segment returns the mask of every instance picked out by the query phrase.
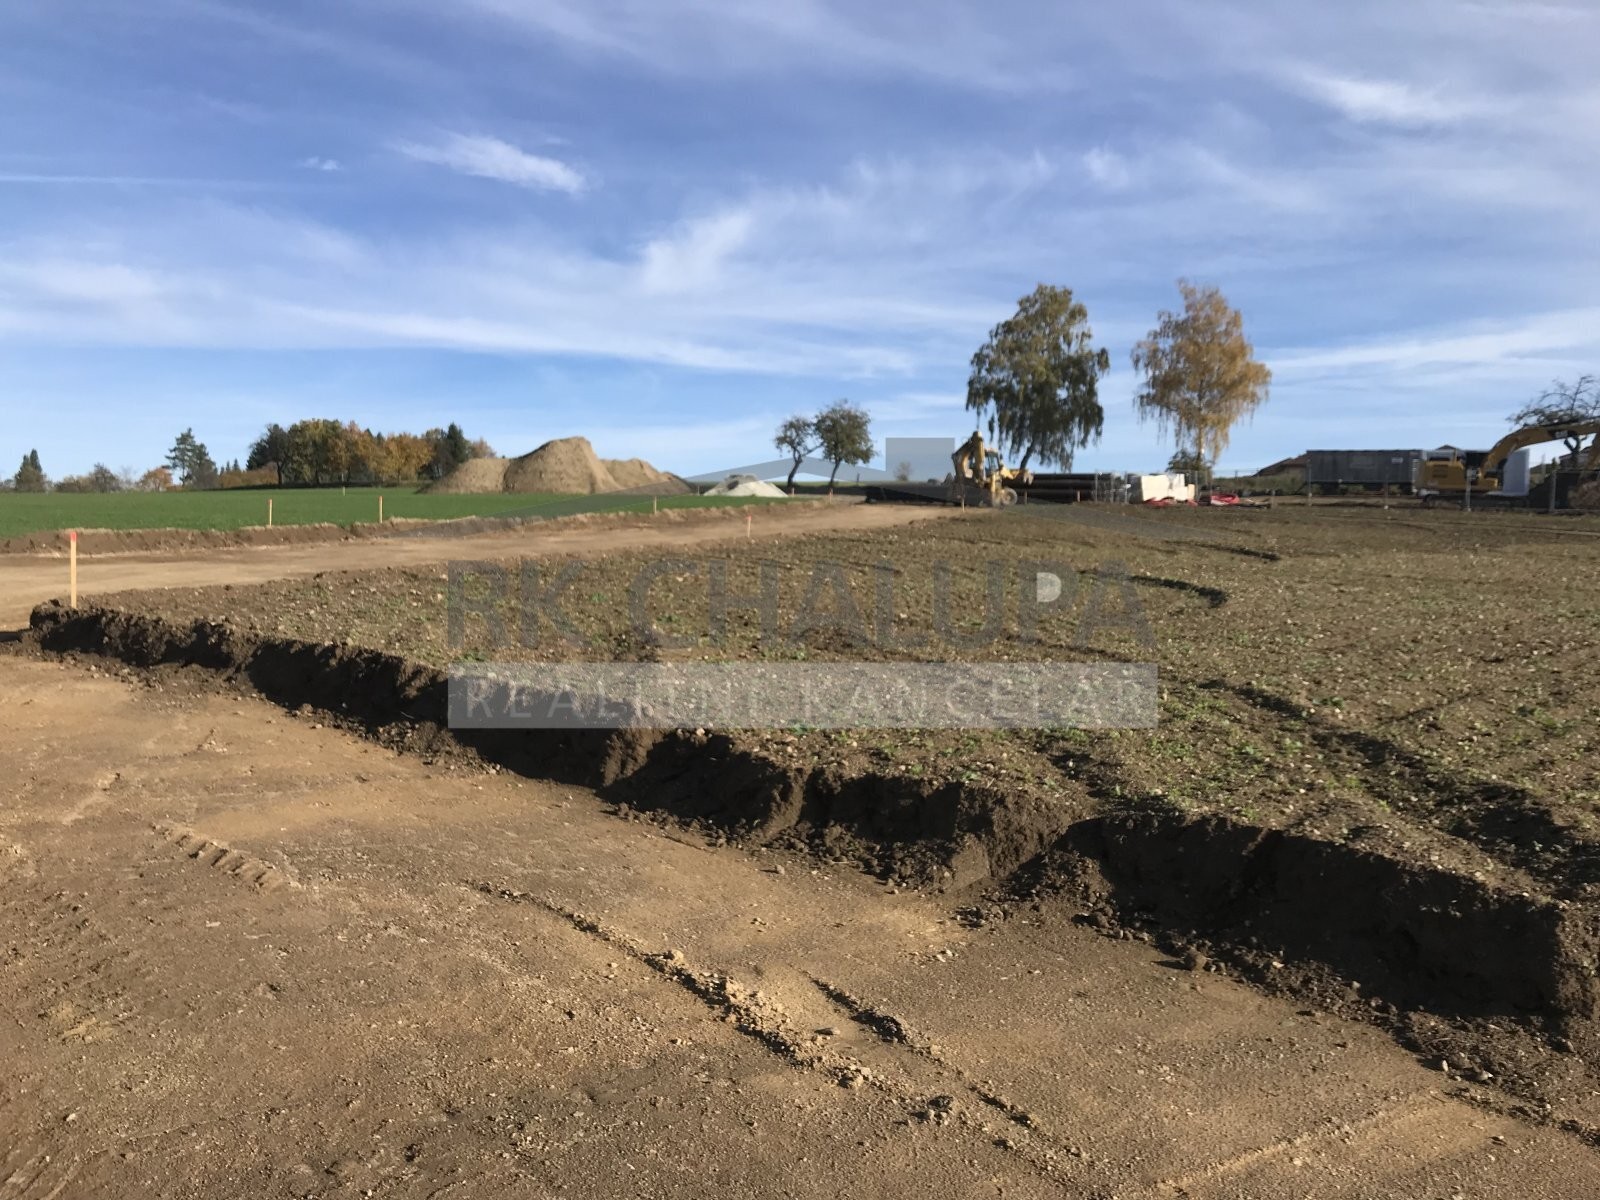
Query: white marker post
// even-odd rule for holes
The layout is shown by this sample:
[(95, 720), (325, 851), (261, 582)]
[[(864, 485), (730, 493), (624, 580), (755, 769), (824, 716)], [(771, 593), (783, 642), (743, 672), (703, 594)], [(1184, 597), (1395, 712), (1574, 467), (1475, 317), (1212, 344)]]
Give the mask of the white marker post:
[(748, 507), (746, 513), (747, 541), (752, 537), (752, 525), (753, 513)]
[(69, 539), (69, 603), (72, 608), (77, 608), (77, 596), (78, 588), (77, 584), (78, 574), (77, 558), (78, 550), (78, 533), (75, 529), (68, 533)]
[(384, 499), (381, 493), (378, 497), (378, 523), (383, 523), (384, 517), (383, 511), (384, 505)]
[(267, 503), (267, 525), (269, 528), (273, 526), (273, 499), (269, 496)]

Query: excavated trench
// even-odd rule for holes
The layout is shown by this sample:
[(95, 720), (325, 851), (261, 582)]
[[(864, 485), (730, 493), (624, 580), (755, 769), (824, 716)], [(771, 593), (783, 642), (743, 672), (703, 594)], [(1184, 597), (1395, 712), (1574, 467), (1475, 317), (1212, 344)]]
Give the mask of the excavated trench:
[[(1274, 984), (1290, 977), (1321, 980), (1389, 1014), (1429, 1054), (1459, 1039), (1415, 1035), (1422, 1028), (1478, 1029), (1478, 1059), (1514, 1077), (1530, 1036), (1547, 1058), (1551, 1045), (1581, 1060), (1600, 1056), (1596, 974), (1600, 913), (1590, 904), (1508, 888), (1436, 865), (1404, 862), (1381, 852), (1217, 816), (1196, 817), (1180, 812), (1002, 794), (975, 784), (930, 784), (903, 777), (789, 765), (746, 747), (731, 735), (630, 729), (538, 730), (452, 730), (447, 727), (447, 681), (444, 673), (379, 651), (256, 636), (206, 621), (179, 624), (136, 612), (93, 607), (72, 610), (53, 601), (34, 610), (29, 639), (45, 652), (101, 655), (141, 669), (202, 667), (293, 710), (307, 705), (399, 751), (474, 758), (523, 775), (584, 786), (619, 806), (696, 823), (741, 844), (805, 844), (890, 878), (996, 899), (1066, 894), (1096, 924), (1206, 951)], [(1509, 1028), (1523, 1041), (1498, 1057), (1492, 1043)], [(1296, 966), (1274, 980), (1270, 969)]]

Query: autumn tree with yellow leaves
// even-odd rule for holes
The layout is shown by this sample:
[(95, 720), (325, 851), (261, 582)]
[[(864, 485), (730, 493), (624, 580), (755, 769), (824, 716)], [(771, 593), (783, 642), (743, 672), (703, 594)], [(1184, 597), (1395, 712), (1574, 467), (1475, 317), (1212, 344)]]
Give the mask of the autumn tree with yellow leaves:
[(1170, 433), (1180, 456), (1212, 467), (1228, 444), (1232, 428), (1268, 399), (1271, 377), (1270, 369), (1255, 359), (1253, 346), (1244, 334), (1241, 314), (1229, 305), (1218, 288), (1179, 280), (1184, 309), (1180, 312), (1161, 311), (1156, 328), (1133, 348), (1132, 361), (1143, 380), (1134, 400), (1140, 420), (1154, 420), (1163, 435)]

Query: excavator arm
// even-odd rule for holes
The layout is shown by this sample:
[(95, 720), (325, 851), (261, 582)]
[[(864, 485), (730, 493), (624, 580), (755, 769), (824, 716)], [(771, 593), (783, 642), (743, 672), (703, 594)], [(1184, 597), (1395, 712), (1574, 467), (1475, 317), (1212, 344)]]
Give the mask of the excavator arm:
[(980, 433), (975, 431), (968, 440), (959, 447), (952, 456), (952, 460), (955, 478), (959, 482), (982, 482), (982, 475), (984, 467), (985, 445)]
[[(1486, 453), (1480, 469), (1485, 473), (1498, 476), (1512, 453), (1525, 447), (1568, 438), (1600, 434), (1600, 420), (1582, 420), (1567, 422), (1556, 422), (1527, 426), (1510, 433)], [(1592, 448), (1588, 460), (1589, 466), (1595, 463), (1595, 452)]]

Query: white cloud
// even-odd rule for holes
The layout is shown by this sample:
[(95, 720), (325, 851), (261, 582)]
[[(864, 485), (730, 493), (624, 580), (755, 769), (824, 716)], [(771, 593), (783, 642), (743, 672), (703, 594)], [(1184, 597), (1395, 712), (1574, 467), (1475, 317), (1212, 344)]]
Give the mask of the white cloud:
[(1274, 369), (1282, 374), (1378, 368), (1405, 371), (1442, 367), (1481, 367), (1519, 360), (1539, 359), (1574, 350), (1600, 351), (1600, 307), (1585, 307), (1539, 314), (1496, 324), (1476, 323), (1464, 328), (1431, 331), (1409, 338), (1386, 339), (1320, 349), (1286, 351), (1271, 358)]
[(746, 76), (778, 72), (878, 74), (892, 72), (1000, 92), (1073, 86), (1073, 74), (1062, 67), (1064, 52), (1090, 22), (1082, 20), (1066, 25), (1020, 17), (1015, 27), (1027, 29), (1027, 38), (1011, 37), (1006, 22), (963, 0), (922, 0), (917, 5), (851, 4), (838, 0), (786, 0), (782, 3), (754, 3), (738, 0), (471, 0), (465, 6), (539, 38), (559, 42), (585, 57), (604, 55), (631, 61), (653, 71), (677, 75), (728, 74)]
[(127, 308), (156, 302), (164, 296), (166, 288), (158, 276), (127, 264), (86, 261), (63, 256), (8, 263), (0, 268), (0, 297), (4, 296), (7, 284), (46, 303), (59, 302), (67, 304)]
[(342, 164), (337, 160), (331, 158), (311, 156), (298, 161), (297, 166), (303, 169), (330, 173), (342, 171)]
[(1104, 147), (1096, 147), (1085, 153), (1082, 158), (1083, 164), (1091, 179), (1097, 184), (1110, 190), (1123, 190), (1132, 184), (1132, 171), (1128, 162), (1121, 154)]
[(1421, 87), (1404, 81), (1344, 75), (1309, 66), (1287, 69), (1283, 75), (1284, 82), (1305, 97), (1331, 108), (1346, 118), (1355, 122), (1409, 127), (1447, 125), (1478, 114), (1482, 109), (1474, 104), (1445, 98), (1436, 89)]
[(644, 248), (641, 265), (641, 284), (647, 292), (657, 293), (697, 290), (716, 280), (725, 261), (748, 241), (755, 222), (754, 214), (748, 209), (730, 209), (708, 217), (687, 222), (671, 234), (651, 241)]
[(448, 168), (467, 175), (495, 180), (534, 190), (555, 191), (576, 195), (585, 189), (587, 181), (580, 172), (560, 160), (527, 152), (492, 136), (451, 133), (435, 143), (401, 142), (395, 147), (399, 152), (415, 160)]

